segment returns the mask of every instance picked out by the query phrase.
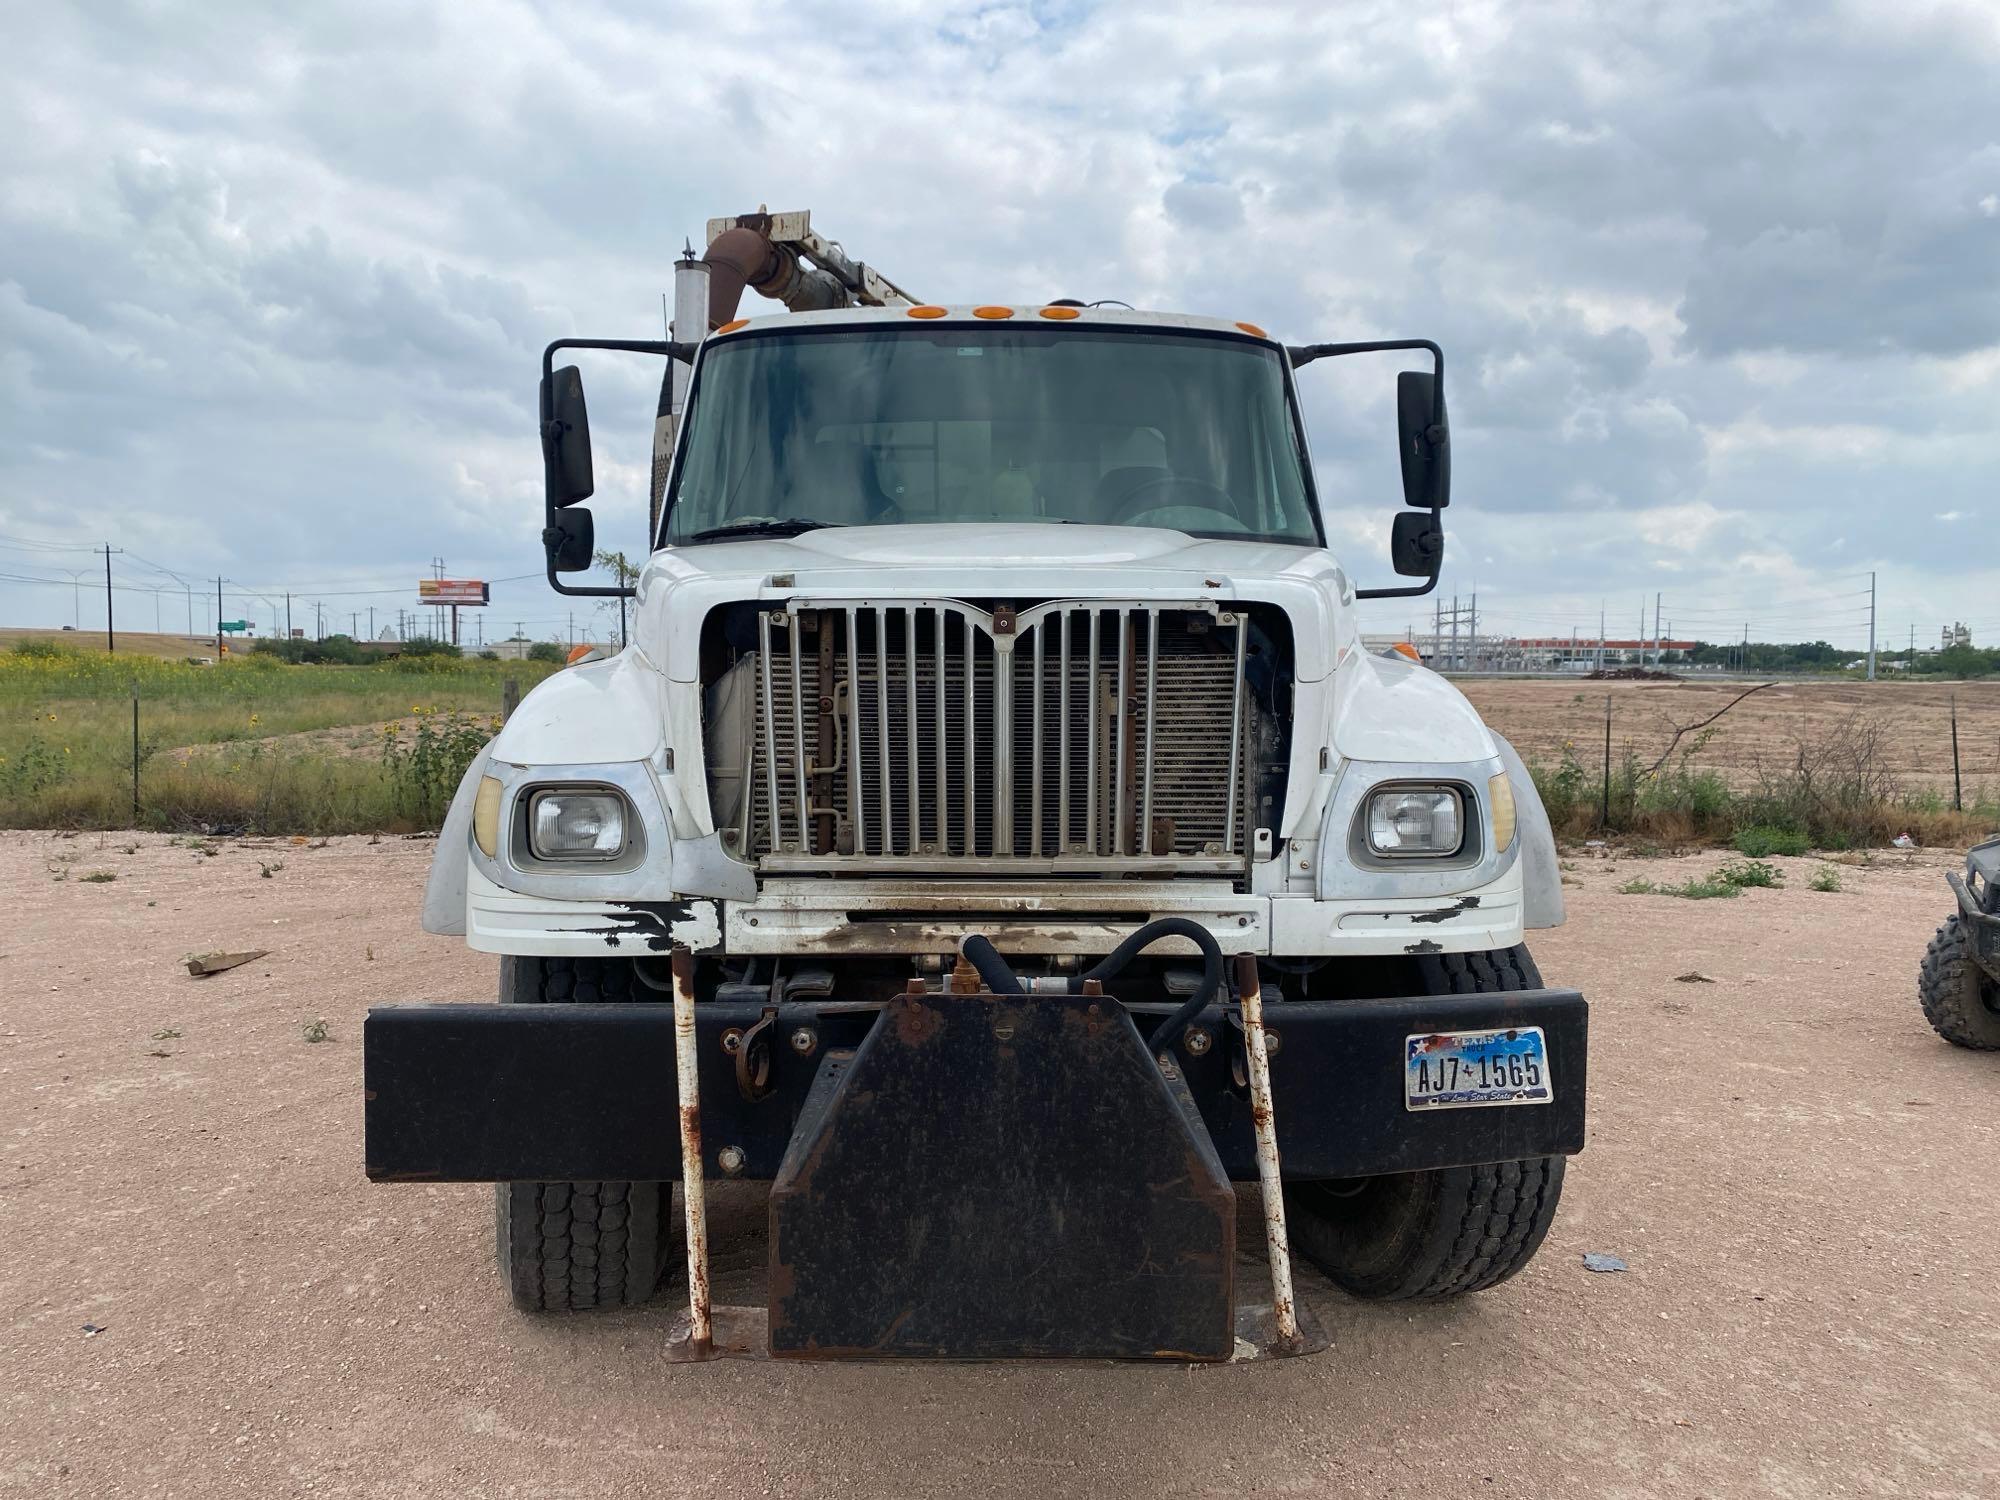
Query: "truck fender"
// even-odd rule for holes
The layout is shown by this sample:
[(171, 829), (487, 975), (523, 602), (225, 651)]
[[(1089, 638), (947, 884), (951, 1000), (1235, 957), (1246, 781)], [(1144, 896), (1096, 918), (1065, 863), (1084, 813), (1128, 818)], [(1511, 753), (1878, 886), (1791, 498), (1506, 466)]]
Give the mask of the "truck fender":
[(1488, 726), (1507, 771), (1514, 795), (1522, 877), (1524, 927), (1528, 929), (1552, 928), (1566, 921), (1558, 854), (1549, 818), (1533, 779), (1514, 746)]
[(440, 831), (425, 892), (421, 924), (424, 931), (438, 935), (465, 936), (467, 915), (467, 877), (472, 816), (479, 782), (484, 775), (492, 752), (490, 743), (479, 751), (469, 766), (453, 798)]

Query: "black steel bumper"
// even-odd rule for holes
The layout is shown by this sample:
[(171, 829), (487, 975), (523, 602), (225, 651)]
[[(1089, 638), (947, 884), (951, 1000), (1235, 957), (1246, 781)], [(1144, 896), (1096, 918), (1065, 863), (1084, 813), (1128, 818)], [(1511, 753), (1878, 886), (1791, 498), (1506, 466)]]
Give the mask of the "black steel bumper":
[(2000, 840), (1990, 840), (1969, 851), (1964, 876), (1948, 871), (1947, 879), (1956, 895), (1974, 959), (1996, 982), (2000, 982)]
[[(671, 1006), (645, 1003), (608, 1005), (415, 1004), (371, 1010), (364, 1031), (367, 1175), (376, 1180), (668, 1180), (681, 1176)], [(1314, 1001), (1270, 1005), (1273, 1099), (1284, 1176), (1297, 1179), (1352, 1177), (1578, 1152), (1584, 1147), (1588, 1005), (1577, 991), (1547, 990), (1354, 1002)], [(696, 1007), (703, 1148), (708, 1172), (720, 1178), (775, 1179), (827, 1055), (857, 1049), (882, 1007), (833, 1001), (777, 1006), (706, 1001)], [(1555, 1097), (1548, 1103), (1413, 1112), (1404, 1104), (1404, 1039), (1417, 1033), (1529, 1026), (1543, 1027)], [(1241, 1076), (1242, 1035), (1235, 1010), (1215, 1007), (1198, 1022), (1217, 1042), (1201, 1055), (1178, 1054), (1184, 1081), (1228, 1177), (1256, 1179), (1251, 1111)], [(767, 1017), (757, 1052), (770, 1063), (761, 1088), (741, 1086), (734, 1042)], [(1174, 1010), (1172, 1004), (1127, 1005), (1142, 1036)]]

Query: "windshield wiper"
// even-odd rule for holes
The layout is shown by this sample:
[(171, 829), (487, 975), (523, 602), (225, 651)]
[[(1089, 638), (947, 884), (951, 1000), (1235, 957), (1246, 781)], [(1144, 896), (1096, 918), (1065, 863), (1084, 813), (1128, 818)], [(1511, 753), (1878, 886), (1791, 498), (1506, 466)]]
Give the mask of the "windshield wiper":
[(756, 518), (698, 531), (685, 539), (685, 543), (699, 543), (754, 536), (791, 537), (815, 530), (832, 528), (842, 524), (807, 518)]

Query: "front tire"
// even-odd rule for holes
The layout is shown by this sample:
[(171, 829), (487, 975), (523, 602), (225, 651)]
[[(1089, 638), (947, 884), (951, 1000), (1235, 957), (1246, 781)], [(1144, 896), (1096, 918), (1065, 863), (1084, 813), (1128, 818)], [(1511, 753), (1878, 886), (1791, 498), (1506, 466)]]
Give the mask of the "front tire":
[(1938, 1035), (1954, 1045), (1973, 1050), (2000, 1050), (2000, 989), (1972, 957), (1971, 938), (1961, 914), (1954, 914), (1940, 927), (1928, 947), (1919, 972), (1918, 993), (1924, 1015)]
[[(1548, 1232), (1560, 1198), (1566, 1158), (1553, 1156), (1467, 1167), (1456, 1167), (1329, 1182), (1292, 1183), (1285, 1190), (1292, 1243), (1342, 1289), (1366, 1300), (1442, 1299), (1489, 1288), (1513, 1276), (1533, 1257)], [(1479, 993), (1541, 988), (1541, 977), (1524, 945), (1490, 952), (1422, 956), (1414, 963), (1417, 994)]]
[[(516, 1308), (529, 1313), (562, 1313), (645, 1303), (661, 1283), (671, 1247), (671, 1184), (662, 1182), (504, 1182), (495, 1184), (496, 1250), (500, 1270)], [(598, 1003), (637, 1000), (631, 960), (503, 957), (499, 998), (502, 1004)]]

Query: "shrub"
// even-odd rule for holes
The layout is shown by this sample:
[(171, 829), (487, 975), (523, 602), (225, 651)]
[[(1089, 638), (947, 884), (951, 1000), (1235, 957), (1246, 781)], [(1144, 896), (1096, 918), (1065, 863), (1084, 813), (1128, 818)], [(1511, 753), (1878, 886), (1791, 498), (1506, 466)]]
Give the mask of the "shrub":
[(1802, 856), (1808, 852), (1809, 840), (1802, 831), (1765, 824), (1757, 824), (1737, 830), (1732, 843), (1737, 852), (1752, 859), (1760, 859), (1771, 855)]
[(1814, 892), (1832, 893), (1839, 892), (1842, 888), (1840, 872), (1835, 866), (1823, 865), (1809, 879), (1809, 888)]
[(420, 709), (408, 738), (393, 724), (384, 728), (381, 759), (392, 779), (399, 808), (426, 827), (440, 820), (466, 771), (499, 723), (497, 719), (483, 721), (458, 712)]
[(567, 653), (559, 643), (547, 641), (538, 641), (529, 646), (526, 659), (531, 661), (561, 666), (566, 662)]
[(58, 642), (30, 638), (17, 641), (11, 649), (16, 656), (46, 660), (59, 660), (80, 655), (76, 651)]
[(1737, 885), (1712, 877), (1707, 880), (1690, 879), (1682, 884), (1660, 884), (1638, 876), (1617, 887), (1618, 893), (1633, 895), (1657, 895), (1692, 900), (1736, 898), (1741, 892)]
[(463, 654), (459, 645), (433, 637), (419, 636), (407, 640), (403, 645), (402, 656), (407, 659), (440, 656), (458, 658)]
[(1777, 888), (1783, 885), (1783, 874), (1773, 865), (1757, 859), (1744, 859), (1729, 862), (1717, 869), (1711, 879), (1739, 889), (1756, 887), (1765, 888)]

